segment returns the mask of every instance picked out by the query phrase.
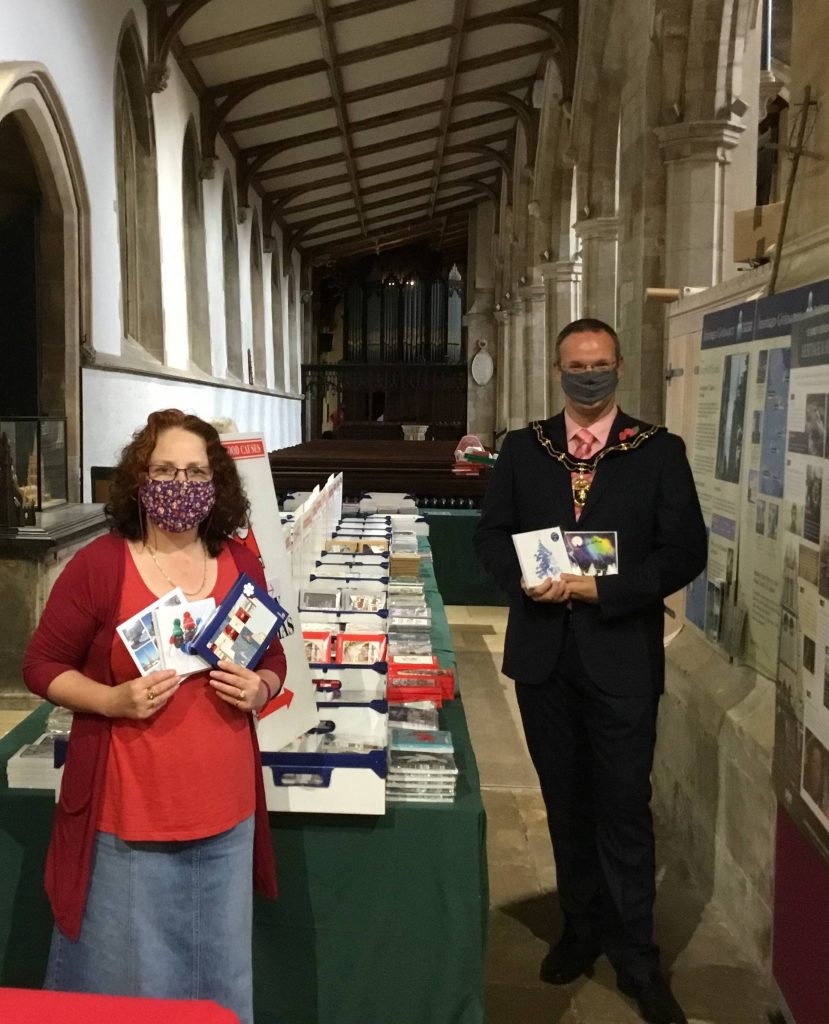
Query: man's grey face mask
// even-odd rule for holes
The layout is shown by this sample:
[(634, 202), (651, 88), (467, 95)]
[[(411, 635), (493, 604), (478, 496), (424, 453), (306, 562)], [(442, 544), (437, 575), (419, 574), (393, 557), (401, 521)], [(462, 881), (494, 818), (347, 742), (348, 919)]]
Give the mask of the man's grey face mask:
[(618, 371), (616, 367), (611, 369), (598, 371), (594, 370), (578, 373), (561, 371), (561, 382), (562, 388), (566, 395), (574, 401), (584, 405), (592, 405), (608, 397), (616, 390), (618, 383)]

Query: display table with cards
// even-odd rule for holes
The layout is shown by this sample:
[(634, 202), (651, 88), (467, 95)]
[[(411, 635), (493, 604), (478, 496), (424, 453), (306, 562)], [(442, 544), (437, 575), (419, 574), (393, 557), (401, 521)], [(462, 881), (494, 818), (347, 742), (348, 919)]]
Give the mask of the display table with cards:
[[(297, 814), (271, 814), (271, 826), (278, 867), (280, 895), (276, 903), (255, 900), (254, 930), (255, 1012), (257, 1024), (364, 1024), (368, 1021), (401, 1024), (483, 1024), (483, 971), (488, 910), (485, 823), (477, 769), (460, 698), (440, 709), (440, 727), (451, 730), (459, 773), (455, 803), (389, 804), (384, 816)], [(0, 986), (34, 988), (42, 985), (52, 923), (42, 884), (54, 799), (48, 790), (8, 790), (4, 764), (22, 744), (32, 742), (43, 732), (48, 706), (35, 711), (0, 742)], [(432, 644), (442, 664), (455, 668), (455, 658), (443, 605), (430, 565), (421, 569), (432, 616)]]

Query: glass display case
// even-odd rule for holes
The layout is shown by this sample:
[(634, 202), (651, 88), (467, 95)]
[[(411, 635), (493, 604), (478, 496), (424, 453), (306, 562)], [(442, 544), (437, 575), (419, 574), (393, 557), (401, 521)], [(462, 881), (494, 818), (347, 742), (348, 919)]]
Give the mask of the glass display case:
[(66, 419), (55, 417), (0, 417), (0, 434), (5, 434), (8, 441), (18, 486), (23, 495), (25, 505), (33, 506), (38, 512), (67, 502), (68, 498), (66, 439)]

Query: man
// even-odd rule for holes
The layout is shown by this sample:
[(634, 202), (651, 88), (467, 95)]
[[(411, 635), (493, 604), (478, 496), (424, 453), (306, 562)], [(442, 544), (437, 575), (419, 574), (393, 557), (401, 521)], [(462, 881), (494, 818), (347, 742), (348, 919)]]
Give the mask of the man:
[[(541, 980), (564, 985), (589, 972), (603, 949), (615, 967), (619, 989), (636, 1000), (643, 1018), (653, 1024), (681, 1024), (687, 1020), (660, 971), (658, 950), (652, 940), (655, 873), (650, 781), (658, 703), (664, 680), (663, 599), (696, 578), (706, 564), (706, 534), (682, 439), (623, 414), (614, 401), (622, 360), (616, 331), (602, 321), (582, 318), (563, 328), (556, 342), (556, 373), (566, 398), (563, 413), (507, 435), (488, 486), (474, 547), (485, 567), (511, 600), (502, 671), (514, 680), (527, 742), (545, 801), (556, 862), (559, 897), (565, 920), (563, 935), (541, 963)], [(562, 576), (531, 588), (523, 581), (511, 534), (554, 527), (617, 533), (618, 574)]]

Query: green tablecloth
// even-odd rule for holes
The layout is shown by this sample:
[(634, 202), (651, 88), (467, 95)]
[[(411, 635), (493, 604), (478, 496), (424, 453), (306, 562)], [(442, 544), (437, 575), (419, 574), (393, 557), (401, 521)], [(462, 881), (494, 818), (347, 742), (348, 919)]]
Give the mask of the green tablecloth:
[[(271, 825), (280, 882), (280, 899), (274, 904), (256, 898), (254, 916), (255, 1014), (257, 1024), (483, 1024), (483, 972), (488, 910), (485, 822), (477, 770), (461, 701), (456, 699), (441, 710), (441, 725), (452, 731), (459, 770), (458, 797), (454, 804), (389, 805), (386, 815), (378, 818), (346, 815), (271, 814)], [(0, 986), (39, 987), (43, 980), (52, 919), (41, 884), (54, 801), (51, 792), (7, 789), (4, 762), (24, 743), (33, 741), (43, 730), (47, 707), (33, 713), (0, 743)], [(433, 613), (433, 639), (442, 665), (456, 666), (443, 606), (428, 566), (424, 566), (424, 579)]]
[(480, 510), (429, 510), (424, 510), (429, 526), (436, 578), (444, 601), (451, 605), (464, 605), (505, 606), (508, 602), (506, 597), (485, 573), (472, 548), (472, 537), (480, 517)]

